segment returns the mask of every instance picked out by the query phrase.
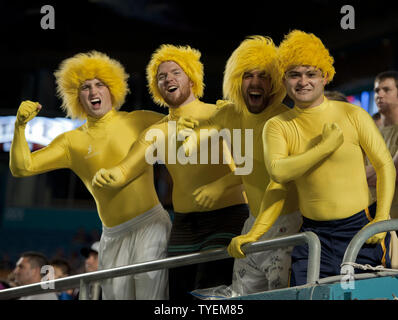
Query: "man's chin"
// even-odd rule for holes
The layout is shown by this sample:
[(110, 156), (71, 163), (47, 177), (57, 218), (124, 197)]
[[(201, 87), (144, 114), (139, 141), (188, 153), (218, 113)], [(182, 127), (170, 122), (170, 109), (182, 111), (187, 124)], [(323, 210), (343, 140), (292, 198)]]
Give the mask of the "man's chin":
[(166, 98), (164, 99), (168, 106), (170, 107), (174, 107), (174, 108), (178, 107), (182, 104), (184, 103), (184, 99), (180, 98), (181, 97), (177, 97), (175, 98)]
[(250, 104), (252, 105), (248, 105), (247, 107), (250, 112), (255, 114), (260, 113), (267, 107), (263, 104), (255, 104), (257, 105)]

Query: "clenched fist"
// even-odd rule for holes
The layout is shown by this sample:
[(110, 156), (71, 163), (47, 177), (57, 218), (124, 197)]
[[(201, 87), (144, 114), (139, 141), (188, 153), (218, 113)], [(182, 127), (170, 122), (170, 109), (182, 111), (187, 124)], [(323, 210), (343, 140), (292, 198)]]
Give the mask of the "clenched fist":
[(199, 121), (189, 117), (181, 117), (177, 122), (177, 133), (183, 136), (189, 136), (193, 131), (193, 129), (199, 125)]
[(224, 191), (225, 190), (218, 185), (220, 184), (214, 183), (210, 183), (210, 184), (202, 186), (198, 188), (192, 193), (195, 198), (195, 202), (200, 206), (209, 209), (211, 209), (220, 198), (222, 195)]
[(30, 101), (23, 101), (20, 105), (17, 112), (16, 120), (16, 124), (20, 126), (26, 125), (26, 123), (33, 119), (39, 112), (40, 111), (42, 107), (39, 103)]
[(123, 186), (127, 183), (125, 176), (119, 167), (113, 167), (115, 168), (105, 169), (103, 168), (97, 171), (92, 180), (92, 185), (95, 187), (105, 188), (103, 187), (111, 188), (118, 188)]
[(321, 144), (326, 147), (328, 152), (333, 152), (336, 150), (343, 144), (344, 140), (343, 132), (336, 122), (331, 124), (325, 124), (323, 128)]

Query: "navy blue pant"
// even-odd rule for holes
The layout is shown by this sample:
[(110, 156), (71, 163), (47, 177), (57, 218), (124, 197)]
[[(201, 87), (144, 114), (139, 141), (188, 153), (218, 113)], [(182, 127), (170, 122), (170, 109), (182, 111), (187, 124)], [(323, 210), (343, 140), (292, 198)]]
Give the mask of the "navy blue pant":
[[(362, 211), (350, 217), (343, 219), (328, 221), (316, 221), (303, 217), (303, 223), (300, 232), (312, 231), (318, 236), (321, 243), (321, 255), (320, 278), (337, 275), (340, 275), (340, 268), (345, 251), (353, 237), (370, 221), (366, 214), (365, 210)], [(368, 264), (372, 266), (376, 266), (383, 263), (387, 267), (391, 266), (389, 254), (390, 233), (388, 233), (382, 243), (375, 245), (365, 243), (360, 250), (356, 262), (360, 264)], [(308, 245), (301, 245), (294, 248), (292, 254), (292, 269), (290, 282), (290, 286), (302, 285), (306, 283), (308, 258)], [(374, 217), (376, 209), (376, 202), (368, 207), (371, 218)], [(360, 270), (356, 270), (355, 273), (360, 273)]]

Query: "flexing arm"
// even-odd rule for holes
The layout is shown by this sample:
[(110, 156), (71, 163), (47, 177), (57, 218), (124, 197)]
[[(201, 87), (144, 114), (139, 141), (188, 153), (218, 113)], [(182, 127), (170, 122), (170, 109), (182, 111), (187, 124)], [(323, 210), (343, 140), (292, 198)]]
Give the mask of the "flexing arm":
[(271, 179), (279, 183), (285, 183), (296, 179), (304, 174), (315, 165), (331, 154), (342, 145), (344, 139), (342, 131), (336, 123), (330, 124), (325, 124), (323, 130), (321, 140), (316, 146), (301, 154), (289, 156), (286, 141), (283, 137), (283, 134), (273, 122), (267, 122), (263, 130), (263, 140), (265, 164), (270, 175)]
[(28, 144), (25, 137), (25, 130), (27, 122), (33, 119), (38, 113), (41, 109), (41, 104), (29, 101), (23, 101), (18, 109), (15, 123), (14, 134), (10, 152), (10, 169), (13, 176), (18, 177), (27, 176), (30, 168), (32, 167), (32, 163), (31, 154)]
[(276, 183), (271, 180), (264, 194), (260, 209), (260, 213), (257, 217), (251, 229), (247, 234), (238, 236), (232, 239), (227, 249), (230, 255), (235, 258), (244, 258), (245, 255), (240, 247), (244, 244), (257, 241), (260, 237), (270, 229), (281, 213), (286, 198), (287, 192), (286, 188), (282, 185)]
[(25, 132), (26, 124), (36, 116), (41, 108), (41, 104), (29, 101), (23, 101), (18, 110), (16, 118), (14, 134), (10, 152), (10, 170), (13, 176), (18, 177), (30, 176), (59, 168), (67, 167), (67, 158), (65, 154), (65, 150), (62, 147), (62, 143), (57, 142), (63, 138), (59, 137), (47, 147), (32, 153), (31, 153), (25, 137)]

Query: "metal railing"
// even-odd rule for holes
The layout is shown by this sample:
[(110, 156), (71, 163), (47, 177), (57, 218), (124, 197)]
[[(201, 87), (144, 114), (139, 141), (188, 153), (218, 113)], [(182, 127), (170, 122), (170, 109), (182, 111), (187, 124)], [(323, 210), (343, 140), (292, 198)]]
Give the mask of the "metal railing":
[[(58, 292), (74, 288), (80, 287), (79, 299), (84, 300), (88, 299), (88, 292), (90, 283), (106, 279), (162, 269), (166, 269), (205, 262), (231, 258), (228, 253), (226, 248), (216, 249), (151, 261), (125, 266), (77, 275), (59, 279), (46, 281), (29, 285), (6, 289), (0, 291), (0, 299), (10, 299), (28, 295), (52, 292)], [(243, 252), (247, 253), (251, 253), (283, 247), (304, 244), (308, 244), (309, 250), (307, 277), (307, 283), (315, 283), (319, 278), (321, 245), (317, 236), (312, 232), (299, 233), (299, 234), (246, 244), (242, 248)]]
[(367, 240), (372, 236), (378, 233), (393, 231), (398, 230), (398, 219), (387, 220), (378, 222), (371, 225), (359, 231), (353, 238), (350, 242), (345, 252), (342, 262), (341, 274), (348, 274), (353, 276), (354, 272), (354, 268), (347, 268), (351, 263), (355, 263), (359, 252), (362, 247)]

